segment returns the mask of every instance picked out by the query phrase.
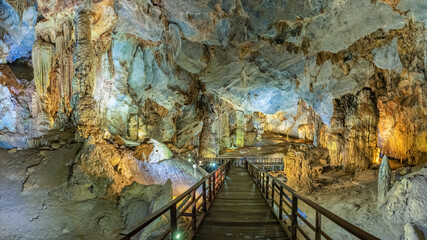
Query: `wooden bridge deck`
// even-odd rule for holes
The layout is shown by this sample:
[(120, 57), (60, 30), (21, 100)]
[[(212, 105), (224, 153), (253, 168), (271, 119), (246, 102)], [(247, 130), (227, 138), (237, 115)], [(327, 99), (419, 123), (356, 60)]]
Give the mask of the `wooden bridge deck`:
[(262, 196), (246, 169), (237, 167), (231, 167), (230, 171), (224, 183), (214, 201), (207, 215), (203, 220), (194, 239), (248, 239), (260, 239), (282, 239), (280, 240), (289, 239), (287, 235)]

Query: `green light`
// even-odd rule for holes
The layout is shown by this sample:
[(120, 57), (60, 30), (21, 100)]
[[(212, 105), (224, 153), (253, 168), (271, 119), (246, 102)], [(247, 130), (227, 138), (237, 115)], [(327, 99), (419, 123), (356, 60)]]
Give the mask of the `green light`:
[(183, 235), (181, 231), (177, 230), (173, 235), (174, 236), (173, 239), (176, 240), (184, 238), (183, 237)]

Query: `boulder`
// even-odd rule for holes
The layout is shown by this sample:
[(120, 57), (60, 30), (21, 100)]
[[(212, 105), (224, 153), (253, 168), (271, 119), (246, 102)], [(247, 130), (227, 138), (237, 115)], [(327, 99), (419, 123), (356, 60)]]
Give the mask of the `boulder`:
[(138, 146), (135, 150), (134, 155), (137, 159), (151, 163), (157, 163), (163, 160), (171, 158), (173, 155), (169, 148), (164, 144), (154, 139), (150, 139), (148, 143), (149, 144), (142, 144)]

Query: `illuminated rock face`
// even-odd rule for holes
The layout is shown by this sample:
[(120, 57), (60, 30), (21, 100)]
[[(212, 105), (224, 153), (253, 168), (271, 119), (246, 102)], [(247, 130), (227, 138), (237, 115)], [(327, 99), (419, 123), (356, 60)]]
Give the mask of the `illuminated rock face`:
[[(291, 135), (313, 140), (314, 145), (329, 148), (333, 165), (344, 164), (351, 168), (370, 165), (370, 154), (367, 148), (380, 148), (382, 153), (415, 164), (422, 163), (426, 157), (425, 130), (425, 66), (427, 59), (425, 52), (425, 13), (418, 10), (426, 7), (424, 2), (398, 1), (371, 2), (330, 1), (267, 3), (260, 5), (247, 1), (204, 2), (164, 1), (160, 4), (149, 1), (89, 1), (57, 2), (37, 0), (37, 10), (34, 1), (8, 1), (1, 4), (2, 50), (3, 62), (11, 62), (17, 59), (29, 60), (31, 47), (35, 92), (24, 91), (28, 95), (33, 94), (31, 107), (24, 105), (28, 118), (14, 110), (7, 125), (32, 118), (27, 128), (31, 134), (23, 134), (19, 147), (28, 147), (27, 140), (42, 135), (44, 131), (73, 127), (79, 129), (82, 140), (99, 130), (135, 143), (142, 143), (151, 138), (182, 148), (191, 145), (201, 146), (200, 154), (213, 156), (230, 147), (249, 146), (265, 132)], [(373, 120), (368, 133), (360, 135), (351, 129), (359, 128), (350, 124), (334, 130), (334, 100), (349, 94), (354, 95), (365, 87), (369, 88), (377, 98), (376, 106), (379, 110), (379, 122)], [(2, 137), (3, 145), (11, 147), (18, 146), (12, 135), (4, 133)], [(213, 94), (225, 104), (214, 103), (212, 98), (204, 101), (202, 95)], [(368, 142), (369, 147), (358, 146), (356, 142)], [(216, 105), (212, 113), (206, 106), (210, 104)], [(36, 24), (37, 14), (44, 16)], [(363, 157), (355, 157), (361, 149)], [(14, 96), (7, 96), (9, 103)], [(374, 133), (375, 123), (379, 131)]]
[(331, 133), (328, 140), (328, 146), (331, 158), (331, 165), (337, 166), (342, 165), (350, 169), (367, 169), (374, 158), (377, 144), (377, 139), (379, 112), (376, 105), (377, 101), (375, 94), (370, 89), (364, 89), (355, 95), (347, 95), (334, 102), (334, 114), (332, 120)]
[(265, 132), (296, 136), (312, 140), (314, 145), (329, 148), (331, 165), (344, 165), (351, 169), (368, 168), (378, 147), (383, 154), (414, 164), (422, 164), (427, 157), (425, 98), (426, 39), (424, 2), (408, 1), (359, 2), (326, 0), (303, 3), (292, 1), (280, 3), (266, 2), (260, 5), (249, 1), (200, 2), (196, 1), (164, 1), (160, 4), (152, 1), (90, 1), (80, 0), (71, 2), (38, 0), (37, 4), (33, 1), (3, 1), (0, 6), (0, 58), (2, 63), (11, 63), (18, 59), (33, 65), (34, 79), (21, 79), (17, 70), (12, 74), (2, 66), (0, 138), (2, 147), (37, 147), (36, 139), (48, 131), (75, 128), (79, 130), (77, 140), (84, 142), (89, 136), (107, 132), (109, 142), (121, 137), (129, 147), (144, 144), (151, 138), (175, 148), (198, 147), (200, 156), (214, 156), (226, 148), (249, 146)]
[(253, 146), (266, 133), (289, 135), (311, 140), (323, 153), (318, 155), (307, 148), (290, 150), (285, 160), (291, 171), (287, 173), (291, 184), (300, 182), (300, 188), (309, 188), (315, 165), (321, 163), (353, 170), (369, 168), (378, 152), (416, 166), (427, 162), (427, 125), (426, 44), (427, 2), (407, 0), (359, 1), (344, 0), (278, 1), (226, 0), (222, 1), (174, 0), (74, 0), (70, 1), (32, 0), (2, 0), (0, 7), (0, 148), (56, 148), (76, 142), (80, 144), (79, 154), (71, 166), (68, 182), (55, 193), (69, 201), (88, 201), (105, 198), (115, 201), (123, 189), (135, 182), (143, 185), (164, 184), (171, 178), (173, 195), (177, 195), (202, 177), (202, 172), (194, 172), (191, 163), (175, 157), (183, 153), (212, 158), (229, 148)]
[(320, 163), (326, 161), (328, 154), (327, 149), (315, 148), (309, 148), (303, 145), (299, 146), (290, 145), (289, 149), (284, 158), (284, 167), (287, 180), (286, 184), (298, 191), (310, 192), (313, 187), (313, 178), (318, 174), (317, 169), (323, 165)]

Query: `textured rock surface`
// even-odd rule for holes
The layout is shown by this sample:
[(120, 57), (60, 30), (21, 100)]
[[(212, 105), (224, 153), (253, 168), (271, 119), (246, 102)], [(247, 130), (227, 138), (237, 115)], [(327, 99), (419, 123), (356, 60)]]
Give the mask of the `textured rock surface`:
[(328, 148), (330, 159), (313, 152), (313, 148), (289, 150), (286, 162), (293, 170), (288, 173), (291, 180), (298, 180), (303, 187), (310, 187), (310, 175), (316, 172), (318, 161), (350, 170), (366, 169), (377, 160), (379, 152), (407, 164), (418, 165), (427, 162), (427, 87), (426, 82), (427, 46), (426, 42), (427, 4), (423, 1), (410, 0), (356, 1), (347, 0), (275, 1), (226, 0), (222, 1), (174, 0), (74, 0), (70, 1), (32, 0), (0, 0), (0, 148), (37, 148), (56, 149), (77, 142), (81, 148), (71, 165), (69, 180), (51, 193), (71, 201), (93, 201), (101, 197), (114, 201), (122, 190), (134, 182), (145, 185), (162, 185), (171, 178), (174, 196), (203, 176), (201, 171), (194, 173), (190, 163), (176, 155), (187, 153), (212, 158), (227, 149), (255, 145), (265, 132), (298, 137), (312, 141), (315, 147)]
[(35, 5), (35, 1), (31, 0), (18, 1), (15, 0), (11, 1), (1, 1), (0, 4), (0, 65), (9, 62), (13, 62), (18, 59), (30, 59), (32, 47), (34, 41), (35, 27), (38, 13)]
[(424, 232), (426, 231), (425, 227), (425, 223), (427, 219), (427, 214), (424, 210), (427, 203), (425, 198), (427, 178), (427, 168), (424, 167), (422, 170), (406, 175), (403, 179), (395, 183), (394, 185), (387, 195), (384, 203), (381, 207), (384, 216), (397, 223), (401, 223), (405, 224), (411, 222), (421, 227)]
[(377, 144), (377, 138), (379, 113), (377, 106), (377, 100), (375, 94), (369, 89), (363, 89), (355, 95), (347, 95), (340, 99), (334, 101), (334, 114), (332, 118), (331, 131), (328, 140), (328, 148), (330, 152), (331, 160), (331, 165), (343, 165), (350, 169), (354, 169), (358, 168), (367, 169), (376, 156), (375, 152)]
[(169, 180), (164, 186), (156, 185), (146, 186), (139, 184), (135, 182), (130, 185), (125, 187), (122, 191), (119, 201), (119, 209), (127, 226), (131, 227), (132, 226), (139, 221), (152, 213), (162, 206), (166, 205), (173, 198), (172, 191), (172, 184)]
[(299, 191), (311, 191), (313, 187), (313, 178), (317, 175), (316, 171), (317, 167), (322, 166), (321, 159), (327, 159), (328, 153), (327, 149), (316, 149), (310, 148), (305, 145), (298, 146), (290, 145), (288, 151), (284, 157), (284, 166), (285, 172), (287, 179), (287, 185)]
[(379, 171), (378, 180), (378, 204), (381, 204), (388, 191), (390, 190), (391, 186), (391, 168), (389, 164), (389, 161), (387, 156), (383, 156)]
[[(81, 0), (68, 3), (39, 0), (36, 8), (43, 18), (36, 23), (34, 2), (19, 3), (15, 1), (3, 2), (5, 23), (27, 29), (4, 34), (7, 39), (18, 32), (32, 34), (35, 38), (32, 56), (35, 86), (41, 108), (38, 115), (44, 116), (49, 123), (43, 130), (68, 128), (72, 125), (83, 131), (84, 138), (91, 134), (86, 128), (106, 130), (113, 136), (118, 135), (124, 139), (140, 143), (150, 138), (182, 147), (190, 145), (209, 144), (198, 141), (205, 124), (213, 124), (208, 131), (219, 130), (221, 135), (212, 138), (206, 137), (206, 141), (219, 141), (217, 147), (211, 146), (211, 155), (231, 146), (251, 145), (255, 131), (258, 139), (264, 131), (297, 136), (312, 140), (316, 146), (326, 146), (333, 110), (333, 100), (348, 94), (355, 94), (364, 87), (369, 87), (377, 95), (380, 114), (377, 148), (392, 157), (408, 161), (413, 164), (422, 163), (427, 156), (423, 137), (425, 133), (425, 75), (425, 25), (424, 3), (406, 1), (381, 3), (338, 1), (318, 1), (297, 4), (294, 0), (284, 3), (266, 2), (260, 5), (249, 1), (203, 2), (164, 1), (160, 3), (149, 1), (117, 1), (105, 0), (93, 2)], [(245, 136), (241, 128), (226, 123), (235, 110), (241, 111), (246, 115), (255, 113), (267, 115), (260, 122), (255, 118), (255, 129)], [(209, 115), (199, 94), (207, 92), (230, 104), (232, 110)], [(403, 118), (398, 116), (410, 116), (411, 126), (402, 126)], [(355, 158), (347, 160), (334, 160), (339, 164), (352, 165)], [(3, 145), (17, 146), (9, 136)], [(205, 117), (220, 119), (221, 127)], [(341, 141), (339, 135), (332, 133), (333, 142)], [(30, 42), (34, 40), (25, 34), (20, 37)], [(332, 153), (339, 147), (329, 144)], [(359, 18), (353, 18), (356, 11)]]

